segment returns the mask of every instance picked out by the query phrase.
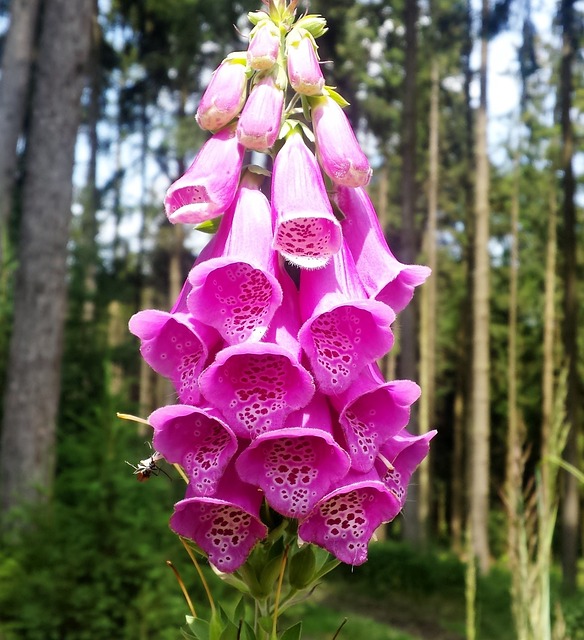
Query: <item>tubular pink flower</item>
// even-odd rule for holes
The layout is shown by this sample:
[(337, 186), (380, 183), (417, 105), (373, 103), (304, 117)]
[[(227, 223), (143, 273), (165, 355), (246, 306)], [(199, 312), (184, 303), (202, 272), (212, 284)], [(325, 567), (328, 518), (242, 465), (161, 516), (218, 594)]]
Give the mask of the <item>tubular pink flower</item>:
[(291, 85), (297, 93), (311, 96), (321, 94), (325, 81), (320, 66), (313, 37), (305, 29), (293, 29), (286, 39), (288, 77)]
[(373, 364), (366, 368), (346, 391), (336, 396), (331, 396), (331, 403), (340, 413), (339, 422), (346, 440), (353, 467), (356, 471), (367, 472), (372, 468), (381, 446), (397, 433), (408, 423), (410, 416), (410, 406), (420, 397), (420, 387), (410, 380), (395, 380), (391, 382), (385, 382), (377, 365)]
[(195, 405), (200, 399), (198, 379), (212, 351), (220, 339), (219, 334), (213, 329), (196, 320), (187, 312), (186, 299), (191, 287), (187, 281), (174, 308), (169, 312), (149, 309), (138, 312), (129, 320), (129, 330), (141, 340), (140, 350), (143, 358), (153, 370), (172, 381), (181, 402)]
[(410, 434), (406, 429), (402, 429), (399, 433), (386, 442), (376, 463), (376, 468), (380, 475), (382, 481), (398, 500), (400, 505), (400, 510), (404, 506), (407, 495), (407, 486), (413, 473), (429, 452), (429, 442), (436, 434), (435, 430), (419, 435)]
[(266, 70), (271, 68), (276, 62), (278, 58), (280, 47), (280, 30), (271, 20), (267, 19), (262, 21), (250, 32), (250, 40), (247, 52), (247, 61), (250, 67), (255, 70)]
[(349, 456), (335, 441), (331, 433), (332, 427), (330, 412), (323, 396), (317, 395), (307, 408), (290, 416), (285, 428), (262, 434), (249, 445), (238, 458), (236, 466), (241, 478), (260, 487), (264, 492), (271, 507), (286, 517), (301, 518), (306, 516), (334, 482), (345, 476), (350, 466)]
[(214, 239), (212, 257), (196, 265), (189, 274), (192, 290), (187, 301), (189, 311), (202, 322), (216, 328), (228, 344), (238, 344), (247, 340), (258, 341), (262, 338), (276, 310), (282, 302), (282, 291), (275, 274), (277, 267), (277, 255), (270, 247), (273, 227), (269, 203), (256, 184), (257, 176), (248, 175), (243, 179), (234, 202), (224, 216)]
[(229, 127), (215, 134), (207, 141), (183, 176), (173, 183), (167, 191), (164, 202), (166, 213), (171, 223), (189, 223), (196, 224), (223, 214), (234, 198), (240, 176), (243, 160), (244, 148), (239, 144), (233, 127)]
[(245, 102), (246, 96), (247, 79), (245, 62), (240, 59), (227, 57), (215, 71), (201, 99), (196, 115), (196, 121), (202, 129), (216, 131), (224, 127), (239, 114)]
[(298, 534), (303, 541), (316, 544), (324, 548), (342, 562), (355, 566), (363, 564), (367, 560), (368, 544), (378, 526), (393, 519), (401, 509), (398, 500), (379, 479), (377, 473), (361, 474), (352, 471), (339, 482), (337, 486), (320, 500), (299, 527)]
[(390, 328), (395, 316), (391, 308), (380, 302), (366, 298), (350, 253), (343, 242), (341, 250), (324, 269), (317, 271), (303, 270), (300, 275), (300, 299), (301, 317), (306, 320), (299, 331), (299, 342), (307, 355), (320, 390), (328, 394), (338, 394), (346, 390), (365, 367), (381, 357), (390, 350), (393, 344), (393, 335)]
[(352, 187), (366, 186), (369, 182), (372, 174), (371, 167), (356, 138), (348, 119), (340, 106), (330, 96), (314, 97), (310, 101), (313, 127), (316, 139), (317, 155), (326, 174), (337, 184)]
[(247, 148), (257, 151), (264, 152), (273, 146), (280, 132), (284, 105), (284, 92), (277, 86), (273, 77), (268, 75), (257, 82), (252, 90), (240, 116), (237, 126), (237, 136), (240, 143)]
[(272, 205), (276, 218), (274, 246), (289, 262), (306, 269), (322, 268), (340, 248), (342, 240), (341, 226), (334, 216), (319, 167), (314, 156), (303, 142), (302, 135), (297, 131), (293, 131), (277, 155), (274, 163), (272, 181)]
[(180, 404), (162, 407), (151, 414), (148, 421), (154, 428), (153, 446), (169, 463), (181, 465), (189, 479), (190, 486), (194, 494), (202, 496), (216, 493), (218, 483), (226, 466), (237, 450), (237, 439), (218, 411), (210, 408), (200, 408)]
[(231, 464), (225, 471), (214, 496), (193, 496), (192, 488), (188, 487), (185, 499), (177, 503), (169, 524), (177, 534), (192, 540), (207, 553), (210, 562), (220, 571), (230, 573), (237, 570), (246, 560), (255, 544), (267, 536), (267, 527), (261, 522), (259, 513), (263, 495), (253, 486), (241, 481)]
[(338, 187), (334, 198), (340, 210), (346, 216), (342, 223), (347, 242), (364, 287), (368, 295), (388, 304), (397, 314), (407, 306), (414, 294), (414, 289), (425, 281), (432, 271), (427, 267), (419, 265), (404, 265), (395, 258), (388, 246), (372, 203), (365, 190), (361, 188), (354, 189), (343, 187)]
[(314, 383), (311, 375), (299, 362), (300, 348), (296, 337), (299, 325), (298, 311), (290, 294), (295, 293), (293, 284), (283, 278), (288, 274), (282, 274), (280, 280), (285, 291), (284, 300), (274, 315), (264, 342), (256, 343), (246, 343), (225, 348), (218, 353), (214, 361), (201, 375), (199, 382), (203, 396), (221, 411), (237, 435), (244, 438), (254, 438), (267, 431), (281, 428), (290, 412), (306, 406), (314, 394)]

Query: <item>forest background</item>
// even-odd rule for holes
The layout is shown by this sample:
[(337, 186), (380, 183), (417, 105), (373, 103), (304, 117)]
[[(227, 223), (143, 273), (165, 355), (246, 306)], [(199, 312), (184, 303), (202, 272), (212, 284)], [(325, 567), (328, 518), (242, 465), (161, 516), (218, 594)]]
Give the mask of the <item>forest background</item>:
[[(583, 588), (582, 461), (582, 252), (583, 2), (565, 0), (532, 7), (530, 0), (423, 0), (311, 2), (298, 5), (328, 18), (329, 30), (318, 43), (326, 77), (350, 103), (347, 111), (375, 168), (369, 189), (394, 254), (403, 262), (429, 264), (434, 273), (396, 323), (397, 345), (382, 366), (388, 378), (417, 379), (424, 390), (409, 427), (415, 431), (438, 430), (429, 459), (412, 486), (405, 514), (386, 528), (385, 561), (393, 566), (393, 579), (363, 570), (365, 590), (422, 597), (444, 588), (444, 575), (460, 576), (457, 597), (472, 605), (489, 575), (513, 597), (504, 604), (520, 638), (519, 627), (531, 601), (564, 625), (564, 637), (580, 638), (584, 622)], [(127, 319), (140, 308), (170, 308), (205, 236), (166, 221), (161, 203), (164, 190), (188, 165), (206, 138), (193, 121), (197, 103), (213, 69), (230, 50), (246, 48), (247, 11), (259, 9), (259, 2), (220, 0), (5, 0), (0, 3), (1, 51), (0, 102), (0, 381), (3, 419), (0, 446), (1, 537), (0, 558), (0, 639), (175, 638), (185, 609), (165, 560), (186, 564), (166, 523), (181, 486), (162, 477), (140, 485), (125, 462), (149, 457), (147, 429), (116, 417), (117, 410), (145, 417), (156, 407), (173, 401), (173, 390), (140, 361), (137, 342), (127, 331)], [(494, 92), (488, 65), (501, 52), (509, 73)], [(509, 89), (519, 100), (502, 114)]]

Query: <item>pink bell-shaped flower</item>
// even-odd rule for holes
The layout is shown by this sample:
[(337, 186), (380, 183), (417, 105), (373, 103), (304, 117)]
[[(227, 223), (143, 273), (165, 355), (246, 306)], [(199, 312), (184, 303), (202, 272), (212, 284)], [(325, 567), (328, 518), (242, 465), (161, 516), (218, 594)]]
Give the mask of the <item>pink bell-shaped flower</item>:
[(334, 216), (319, 167), (314, 156), (305, 144), (299, 131), (295, 130), (288, 137), (284, 145), (277, 155), (274, 163), (272, 181), (272, 205), (276, 218), (274, 246), (288, 261), (302, 268), (313, 269), (323, 267), (340, 248), (342, 240), (341, 226)]
[(269, 19), (265, 19), (256, 25), (250, 34), (250, 39), (247, 52), (247, 61), (250, 67), (255, 70), (265, 70), (269, 69), (275, 64), (278, 59), (281, 41), (279, 28)]
[(364, 186), (369, 183), (372, 173), (371, 167), (356, 138), (350, 123), (342, 109), (332, 97), (325, 96), (310, 99), (313, 126), (316, 139), (317, 155), (324, 170), (334, 183), (352, 187)]
[(256, 543), (267, 536), (267, 527), (260, 521), (260, 509), (263, 497), (257, 488), (241, 481), (231, 463), (225, 471), (214, 496), (195, 496), (189, 485), (185, 498), (176, 504), (170, 523), (171, 528), (179, 535), (192, 540), (206, 553), (211, 564), (222, 572), (231, 573), (237, 570), (245, 561)]
[(437, 434), (435, 430), (419, 435), (410, 434), (405, 428), (387, 441), (381, 448), (381, 454), (376, 462), (376, 468), (380, 475), (382, 481), (398, 500), (402, 509), (405, 504), (408, 484), (413, 473), (428, 454), (430, 441)]
[(291, 412), (307, 405), (314, 393), (314, 383), (311, 375), (300, 363), (300, 346), (297, 340), (299, 322), (295, 288), (286, 273), (280, 273), (280, 282), (284, 291), (283, 303), (276, 311), (264, 341), (253, 343), (248, 342), (228, 347), (219, 352), (213, 362), (201, 375), (199, 382), (203, 396), (221, 411), (237, 435), (244, 438), (254, 438), (265, 432), (283, 427), (285, 419)]
[(218, 483), (226, 466), (237, 450), (237, 439), (217, 410), (178, 404), (166, 406), (158, 409), (151, 414), (148, 421), (154, 428), (153, 446), (169, 463), (181, 465), (189, 479), (190, 487), (195, 495), (212, 495), (216, 492)]
[(293, 29), (286, 38), (287, 67), (290, 84), (297, 93), (305, 95), (317, 95), (321, 94), (325, 81), (320, 66), (316, 50), (316, 44), (309, 32), (303, 29)]
[(259, 177), (248, 172), (244, 177), (234, 202), (224, 216), (213, 240), (212, 257), (196, 265), (189, 274), (192, 290), (187, 301), (189, 311), (200, 321), (217, 329), (228, 344), (239, 344), (247, 340), (259, 341), (265, 333), (276, 310), (282, 302), (282, 291), (276, 276), (277, 264), (277, 254), (270, 248), (273, 229), (270, 205), (256, 183)]
[(317, 394), (309, 406), (289, 417), (285, 428), (262, 434), (251, 443), (240, 455), (235, 465), (241, 478), (262, 488), (269, 505), (285, 517), (304, 518), (334, 482), (342, 478), (349, 471), (350, 463), (348, 455), (335, 441), (332, 435), (332, 426), (330, 412), (322, 395)]
[(407, 306), (414, 294), (414, 289), (425, 281), (432, 272), (429, 267), (418, 265), (404, 265), (395, 258), (388, 246), (372, 203), (365, 190), (361, 188), (354, 189), (341, 186), (337, 188), (334, 199), (345, 218), (342, 223), (348, 245), (367, 295), (388, 304), (397, 314)]
[(347, 450), (351, 457), (352, 467), (358, 471), (365, 472), (371, 469), (379, 453), (380, 447), (403, 428), (408, 423), (410, 416), (410, 406), (420, 397), (420, 387), (410, 380), (397, 380), (385, 382), (376, 364), (372, 364), (364, 370), (346, 391), (336, 396), (331, 396), (331, 403), (340, 413), (339, 420), (347, 445)]
[(247, 80), (245, 60), (236, 56), (228, 56), (215, 71), (201, 99), (196, 115), (196, 121), (202, 129), (216, 131), (224, 127), (239, 114), (245, 102), (246, 96)]
[(233, 200), (239, 181), (245, 149), (237, 141), (234, 126), (220, 130), (207, 141), (183, 176), (174, 182), (167, 191), (164, 202), (166, 213), (171, 223), (186, 223), (197, 224), (223, 214)]
[(274, 144), (280, 132), (284, 105), (284, 91), (278, 87), (273, 76), (269, 75), (259, 80), (252, 89), (238, 121), (237, 128), (237, 136), (240, 143), (248, 149), (263, 152), (268, 151)]
[(195, 405), (200, 399), (198, 379), (220, 337), (216, 330), (194, 319), (187, 311), (186, 298), (191, 289), (190, 283), (186, 282), (177, 302), (171, 312), (149, 309), (141, 311), (132, 316), (129, 322), (129, 330), (141, 340), (140, 350), (143, 358), (156, 372), (172, 381), (181, 402)]
[(362, 474), (351, 471), (326, 495), (316, 505), (299, 527), (298, 534), (303, 541), (313, 543), (324, 548), (342, 562), (355, 566), (363, 564), (367, 560), (368, 544), (378, 526), (393, 519), (399, 512), (401, 507), (398, 500), (380, 480), (378, 474), (372, 471), (367, 474)]
[(389, 326), (396, 317), (390, 307), (377, 301), (367, 299), (348, 249), (344, 245), (325, 268), (317, 271), (303, 270), (300, 275), (300, 297), (301, 318), (306, 320), (299, 331), (299, 342), (307, 355), (320, 390), (327, 394), (339, 394), (349, 387), (365, 367), (381, 357), (390, 350), (393, 344), (393, 335)]

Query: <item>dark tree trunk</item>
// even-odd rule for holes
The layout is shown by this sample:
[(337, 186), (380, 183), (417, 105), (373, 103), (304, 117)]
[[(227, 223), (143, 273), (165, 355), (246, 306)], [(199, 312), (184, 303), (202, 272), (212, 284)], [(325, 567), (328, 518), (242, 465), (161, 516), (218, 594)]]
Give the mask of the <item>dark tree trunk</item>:
[(42, 501), (51, 495), (54, 471), (56, 420), (60, 388), (60, 367), (66, 298), (66, 262), (72, 195), (72, 173), (75, 143), (80, 115), (80, 100), (90, 43), (90, 31), (93, 0), (46, 0), (39, 49), (39, 60), (32, 105), (32, 116), (23, 189), (23, 208), (16, 289), (14, 329), (11, 341), (5, 398), (0, 466), (2, 481), (1, 505), (3, 515), (13, 506)]

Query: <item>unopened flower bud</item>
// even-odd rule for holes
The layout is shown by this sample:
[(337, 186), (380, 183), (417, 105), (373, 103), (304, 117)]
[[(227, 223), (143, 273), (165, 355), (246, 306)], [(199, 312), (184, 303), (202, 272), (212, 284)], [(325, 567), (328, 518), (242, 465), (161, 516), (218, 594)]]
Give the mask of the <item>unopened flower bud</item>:
[(351, 187), (366, 186), (371, 178), (372, 171), (367, 158), (359, 145), (349, 121), (342, 109), (330, 96), (324, 96), (311, 99), (312, 116), (318, 156), (324, 171), (336, 184)]
[(250, 41), (247, 53), (247, 61), (251, 68), (257, 70), (266, 70), (271, 68), (276, 62), (278, 58), (280, 46), (280, 33), (278, 27), (271, 20), (267, 19), (260, 22), (252, 31), (250, 35)]
[(221, 129), (239, 114), (245, 102), (247, 78), (245, 62), (240, 58), (231, 59), (227, 57), (215, 71), (208, 86), (203, 95), (196, 114), (196, 121), (202, 129), (214, 131)]
[(240, 143), (249, 149), (260, 151), (267, 151), (275, 142), (280, 131), (284, 104), (284, 93), (276, 84), (274, 79), (271, 75), (263, 78), (254, 86), (245, 105), (237, 126), (237, 135)]
[(296, 92), (306, 95), (317, 95), (321, 93), (324, 85), (324, 78), (319, 63), (316, 51), (316, 46), (313, 39), (307, 31), (295, 29), (289, 35), (286, 40), (287, 46), (287, 66), (290, 83)]

